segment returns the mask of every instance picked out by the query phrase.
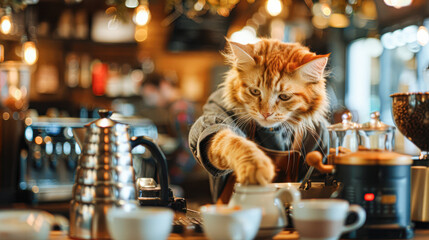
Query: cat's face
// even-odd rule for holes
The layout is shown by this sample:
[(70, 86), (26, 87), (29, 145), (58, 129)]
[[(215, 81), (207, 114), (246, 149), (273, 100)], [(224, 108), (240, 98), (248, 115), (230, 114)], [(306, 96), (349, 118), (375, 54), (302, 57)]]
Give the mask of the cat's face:
[(325, 81), (323, 74), (327, 61), (327, 56), (318, 56), (309, 52), (307, 48), (294, 44), (281, 43), (273, 40), (265, 40), (253, 45), (242, 45), (231, 43), (231, 50), (230, 61), (233, 66), (227, 77), (225, 84), (227, 93), (225, 100), (232, 107), (245, 112), (253, 119), (263, 127), (274, 127), (284, 123), (295, 126), (307, 121), (315, 120), (325, 113), (327, 104), (325, 88)]

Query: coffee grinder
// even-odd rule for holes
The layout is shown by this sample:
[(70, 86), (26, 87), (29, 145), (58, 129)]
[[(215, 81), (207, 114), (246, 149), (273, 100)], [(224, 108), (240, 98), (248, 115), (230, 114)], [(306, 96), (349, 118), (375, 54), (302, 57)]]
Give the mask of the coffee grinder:
[(421, 151), (420, 156), (413, 157), (413, 164), (411, 168), (411, 219), (414, 223), (416, 228), (429, 228), (429, 211), (425, 211), (429, 206), (429, 120), (429, 92), (411, 92), (407, 93), (396, 93), (391, 95), (392, 101), (392, 107), (393, 119), (400, 132), (418, 147)]

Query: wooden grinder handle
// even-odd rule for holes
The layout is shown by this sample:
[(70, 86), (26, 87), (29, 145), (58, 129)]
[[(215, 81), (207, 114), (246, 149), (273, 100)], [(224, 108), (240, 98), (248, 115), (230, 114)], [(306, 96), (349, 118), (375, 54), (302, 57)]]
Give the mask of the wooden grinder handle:
[(305, 160), (309, 166), (312, 166), (318, 170), (322, 173), (332, 173), (334, 168), (334, 166), (332, 165), (325, 165), (322, 163), (323, 157), (321, 153), (317, 151), (313, 151), (309, 153), (306, 156)]

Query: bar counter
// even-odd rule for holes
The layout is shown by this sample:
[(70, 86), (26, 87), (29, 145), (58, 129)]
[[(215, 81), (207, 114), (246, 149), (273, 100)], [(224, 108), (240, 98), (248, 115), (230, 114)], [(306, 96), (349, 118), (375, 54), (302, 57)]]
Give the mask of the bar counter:
[[(174, 233), (169, 236), (168, 240), (207, 240), (209, 239), (203, 235), (205, 234), (199, 233), (200, 234), (195, 233), (187, 235), (177, 234)], [(273, 240), (298, 240), (299, 236), (297, 232), (295, 231), (282, 231), (273, 238)], [(50, 235), (49, 240), (70, 240), (72, 239), (68, 237), (68, 233), (63, 231), (52, 231)], [(415, 231), (415, 233), (414, 240), (428, 240), (429, 238), (429, 229), (419, 229)]]

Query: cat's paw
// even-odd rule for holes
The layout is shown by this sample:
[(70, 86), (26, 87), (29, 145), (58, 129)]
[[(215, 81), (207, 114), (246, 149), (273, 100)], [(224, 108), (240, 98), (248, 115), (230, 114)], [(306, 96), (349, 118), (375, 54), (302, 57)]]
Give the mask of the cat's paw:
[(250, 152), (247, 156), (243, 156), (237, 163), (235, 171), (237, 179), (237, 182), (245, 184), (256, 184), (265, 185), (271, 182), (275, 175), (275, 168), (270, 158), (261, 150), (257, 149), (257, 151)]

